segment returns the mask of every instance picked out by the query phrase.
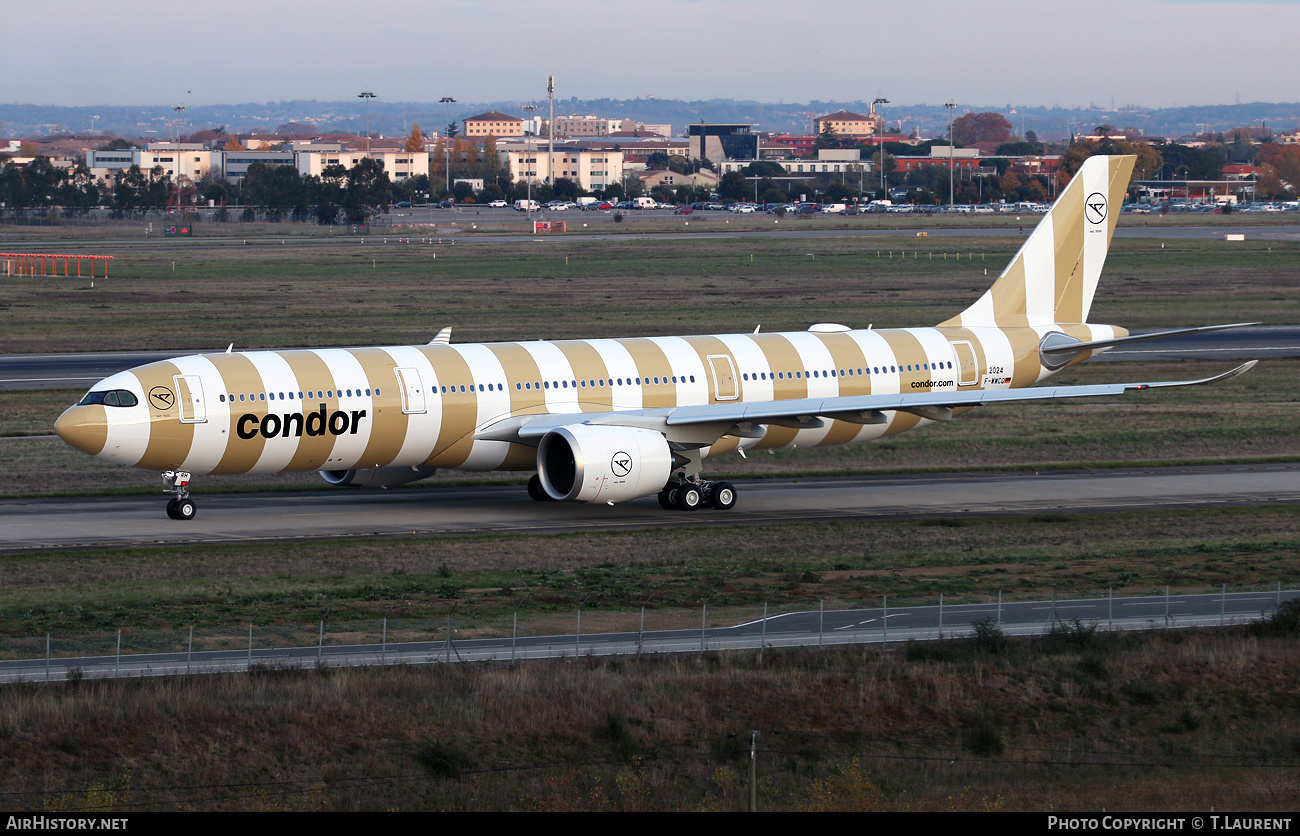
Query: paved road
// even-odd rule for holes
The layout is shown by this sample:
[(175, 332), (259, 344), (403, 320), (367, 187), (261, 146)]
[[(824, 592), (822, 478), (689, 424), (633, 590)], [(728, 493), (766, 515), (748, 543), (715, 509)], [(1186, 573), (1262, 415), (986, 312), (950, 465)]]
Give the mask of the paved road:
[[(17, 252), (73, 252), (110, 246), (177, 249), (219, 246), (280, 246), (284, 244), (330, 247), (396, 245), (399, 239), (418, 243), (439, 241), (517, 243), (530, 246), (563, 241), (655, 240), (667, 235), (679, 236), (684, 229), (693, 237), (717, 239), (757, 237), (821, 238), (850, 237), (914, 238), (923, 231), (930, 238), (1026, 237), (1042, 216), (1025, 216), (1023, 226), (943, 228), (920, 223), (903, 228), (860, 228), (808, 229), (799, 220), (765, 221), (757, 230), (744, 220), (732, 226), (728, 212), (675, 217), (668, 213), (654, 212), (632, 217), (661, 223), (662, 231), (653, 229), (636, 232), (606, 232), (611, 216), (606, 213), (559, 213), (543, 220), (566, 220), (569, 231), (561, 236), (539, 236), (528, 234), (527, 221), (510, 210), (485, 210), (483, 216), (448, 212), (432, 217), (393, 217), (394, 224), (437, 224), (428, 226), (374, 227), (369, 235), (359, 236), (341, 232), (325, 235), (239, 237), (234, 224), (224, 230), (232, 236), (164, 239), (157, 236), (74, 242), (63, 240), (27, 240), (6, 245), (7, 250)], [(1247, 240), (1300, 241), (1300, 224), (1258, 225), (1222, 226), (1209, 225), (1118, 227), (1114, 235), (1119, 238), (1151, 238), (1167, 240), (1223, 240), (1225, 234), (1243, 234)], [(475, 229), (477, 222), (497, 224), (514, 221), (520, 224), (516, 232), (482, 232)]]
[[(1188, 358), (1226, 360), (1261, 359), (1300, 356), (1300, 326), (1266, 326), (1223, 332), (1215, 332), (1172, 338), (1108, 352), (1097, 358), (1104, 361)], [(20, 354), (0, 355), (0, 391), (51, 388), (84, 388), (113, 373), (151, 362), (169, 359), (183, 352), (170, 351), (56, 354)]]
[(614, 506), (531, 502), (522, 487), (412, 488), (388, 491), (327, 490), (320, 492), (241, 495), (203, 495), (204, 478), (195, 483), (198, 517), (186, 523), (165, 517), (165, 496), (0, 500), (0, 552), (66, 547), (294, 540), (316, 538), (424, 534), (543, 533), (711, 525), (756, 525), (785, 522), (1196, 507), (1283, 502), (1300, 504), (1300, 463), (1032, 473), (1024, 472), (756, 480), (737, 483), (739, 500), (733, 511), (664, 512), (653, 497)]
[(781, 647), (924, 641), (972, 634), (972, 622), (988, 620), (1008, 635), (1039, 635), (1057, 625), (1078, 623), (1103, 629), (1155, 629), (1236, 624), (1255, 620), (1273, 611), (1280, 602), (1300, 597), (1300, 592), (1278, 591), (980, 604), (791, 612), (721, 628), (577, 635), (502, 637), (470, 640), (403, 642), (358, 645), (276, 648), (138, 654), (110, 655), (0, 661), (0, 681), (63, 680), (73, 668), (88, 678), (131, 677), (247, 670), (250, 665), (291, 667), (344, 666), (514, 660), (590, 655), (594, 656), (694, 652)]

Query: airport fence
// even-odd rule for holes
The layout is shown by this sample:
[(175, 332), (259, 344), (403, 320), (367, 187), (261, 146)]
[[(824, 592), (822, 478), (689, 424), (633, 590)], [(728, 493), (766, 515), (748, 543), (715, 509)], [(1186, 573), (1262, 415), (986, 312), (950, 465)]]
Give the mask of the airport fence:
[(927, 602), (890, 600), (889, 596), (830, 610), (821, 602), (799, 609), (740, 606), (606, 611), (598, 607), (563, 613), (544, 606), (486, 615), (458, 607), (416, 616), (406, 613), (365, 619), (219, 623), (160, 628), (127, 626), (62, 635), (50, 632), (0, 638), (0, 681), (152, 675), (283, 666), (340, 665), (492, 660), (650, 652), (702, 652), (708, 650), (923, 640), (972, 634), (980, 624), (995, 626), (1010, 635), (1040, 634), (1060, 625), (1086, 625), (1088, 629), (1146, 629), (1162, 627), (1226, 626), (1260, 619), (1300, 594), (1278, 582), (1270, 586), (1173, 595), (1168, 588), (1143, 596), (1117, 596), (1109, 589), (1094, 597), (1029, 602), (970, 596)]

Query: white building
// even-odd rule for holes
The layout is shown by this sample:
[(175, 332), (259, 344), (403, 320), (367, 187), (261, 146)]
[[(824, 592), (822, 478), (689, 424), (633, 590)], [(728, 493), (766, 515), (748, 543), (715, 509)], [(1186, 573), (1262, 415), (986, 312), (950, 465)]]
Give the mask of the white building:
[[(349, 170), (368, 156), (364, 150), (343, 150), (341, 145), (321, 143), (295, 143), (293, 149), (296, 167), (303, 176), (322, 176), (325, 168), (332, 165), (340, 165)], [(398, 182), (419, 175), (429, 176), (431, 151), (379, 150), (374, 148), (369, 155), (383, 166), (391, 181)]]
[(563, 177), (573, 180), (586, 190), (601, 190), (612, 184), (620, 182), (623, 172), (624, 155), (622, 151), (577, 148), (558, 142), (553, 155), (554, 163), (553, 177), (549, 163), (550, 158), (545, 142), (537, 141), (529, 145), (513, 141), (508, 144), (500, 142), (498, 149), (503, 162), (508, 168), (511, 178), (517, 182), (549, 182), (556, 178)]
[(222, 176), (221, 152), (211, 150), (198, 143), (147, 142), (145, 149), (128, 149), (112, 151), (91, 150), (86, 153), (86, 166), (94, 173), (101, 176), (111, 176), (114, 171), (129, 169), (133, 164), (146, 172), (150, 171), (156, 166), (161, 167), (164, 173), (174, 179), (183, 175), (194, 181), (206, 179), (209, 175)]

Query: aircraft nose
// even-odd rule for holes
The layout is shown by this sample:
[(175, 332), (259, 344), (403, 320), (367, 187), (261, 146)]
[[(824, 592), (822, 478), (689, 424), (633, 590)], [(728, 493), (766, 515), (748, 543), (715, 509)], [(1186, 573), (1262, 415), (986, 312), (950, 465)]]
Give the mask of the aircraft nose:
[(97, 455), (103, 450), (107, 439), (107, 424), (103, 406), (85, 406), (75, 405), (66, 410), (56, 421), (54, 427), (56, 434), (69, 445), (88, 454)]

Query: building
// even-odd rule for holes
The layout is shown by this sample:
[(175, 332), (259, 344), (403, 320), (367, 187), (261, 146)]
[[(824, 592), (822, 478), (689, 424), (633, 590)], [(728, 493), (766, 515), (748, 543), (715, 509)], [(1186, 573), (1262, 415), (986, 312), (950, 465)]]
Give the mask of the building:
[(691, 174), (686, 174), (665, 170), (637, 172), (637, 176), (641, 181), (646, 192), (660, 186), (675, 190), (683, 186), (695, 187), (716, 188), (720, 180), (719, 176), (712, 172), (704, 170)]
[(115, 171), (129, 169), (133, 164), (146, 172), (160, 166), (164, 174), (174, 179), (184, 176), (193, 181), (205, 180), (210, 176), (221, 176), (221, 152), (212, 150), (198, 143), (148, 142), (144, 149), (127, 149), (110, 151), (92, 150), (86, 152), (86, 166), (98, 177), (110, 177)]
[(292, 166), (296, 164), (295, 154), (292, 150), (284, 151), (244, 151), (221, 152), (221, 173), (227, 181), (233, 184), (239, 184), (246, 175), (249, 167), (254, 164), (259, 163), (270, 165), (285, 165)]
[(550, 156), (544, 143), (537, 143), (531, 148), (515, 143), (498, 147), (498, 152), (512, 179), (518, 182), (549, 182), (556, 178), (564, 177), (574, 181), (582, 188), (590, 191), (601, 190), (620, 181), (623, 173), (624, 155), (622, 151), (583, 147), (573, 144), (557, 142), (553, 156), (555, 168), (553, 174), (549, 167)]
[(788, 134), (781, 134), (770, 137), (769, 142), (774, 146), (781, 146), (787, 149), (789, 154), (800, 156), (812, 155), (816, 152), (817, 135), (796, 136)]
[[(332, 165), (341, 165), (349, 170), (368, 156), (364, 150), (346, 150), (338, 143), (294, 143), (293, 153), (295, 165), (303, 176), (322, 176), (324, 169)], [(420, 175), (429, 176), (431, 151), (411, 151), (389, 148), (380, 149), (372, 147), (370, 157), (381, 164), (392, 182), (397, 182)], [(242, 157), (246, 152), (231, 152)]]
[(706, 159), (716, 164), (726, 160), (753, 160), (758, 158), (758, 135), (751, 131), (751, 125), (747, 123), (695, 123), (687, 126), (690, 157), (696, 159)]
[(879, 131), (878, 117), (866, 116), (852, 112), (843, 110), (823, 116), (817, 117), (813, 120), (813, 133), (817, 135), (828, 132), (840, 135), (860, 137), (871, 136)]
[(489, 111), (464, 120), (465, 136), (470, 137), (481, 137), (491, 135), (499, 138), (504, 137), (518, 137), (524, 135), (524, 120), (495, 111)]
[[(809, 177), (816, 175), (846, 175), (851, 173), (855, 176), (862, 172), (871, 170), (870, 164), (861, 161), (859, 149), (820, 149), (815, 159), (804, 158), (765, 160), (781, 165), (787, 175)], [(744, 169), (756, 160), (750, 159), (725, 161), (718, 164), (719, 170), (723, 174)]]
[(603, 118), (592, 115), (569, 115), (555, 117), (554, 122), (556, 138), (579, 137), (604, 137), (623, 130), (625, 120)]
[(950, 160), (954, 170), (969, 173), (981, 167), (981, 159), (977, 148), (952, 148), (948, 146), (931, 146), (930, 155), (925, 157), (910, 157), (898, 156), (894, 158), (897, 164), (896, 173), (905, 174), (933, 165), (949, 166)]

